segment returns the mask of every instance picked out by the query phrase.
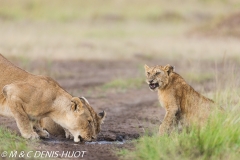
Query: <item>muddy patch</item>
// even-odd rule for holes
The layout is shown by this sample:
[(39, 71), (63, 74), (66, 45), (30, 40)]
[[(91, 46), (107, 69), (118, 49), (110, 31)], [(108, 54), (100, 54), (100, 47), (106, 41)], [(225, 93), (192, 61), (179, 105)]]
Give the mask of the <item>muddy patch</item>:
[(123, 139), (119, 141), (115, 140), (117, 141), (100, 140), (88, 142), (84, 142), (76, 143), (71, 140), (67, 140), (61, 139), (63, 140), (58, 139), (54, 139), (50, 138), (51, 139), (46, 139), (42, 140), (42, 143), (47, 144), (57, 144), (55, 145), (62, 144), (66, 144), (71, 146), (72, 145), (76, 146), (79, 145), (79, 146), (84, 145), (104, 145), (108, 144), (117, 145), (115, 144), (122, 145), (124, 144), (128, 141), (123, 140)]

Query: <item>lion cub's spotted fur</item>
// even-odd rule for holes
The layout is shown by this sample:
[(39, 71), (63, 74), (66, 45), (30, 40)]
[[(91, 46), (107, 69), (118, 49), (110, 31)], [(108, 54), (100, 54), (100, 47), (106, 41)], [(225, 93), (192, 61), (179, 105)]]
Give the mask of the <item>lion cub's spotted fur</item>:
[(159, 128), (159, 134), (162, 135), (171, 131), (176, 124), (181, 124), (188, 125), (195, 121), (201, 123), (208, 117), (209, 111), (211, 106), (213, 106), (213, 101), (205, 97), (196, 91), (189, 85), (186, 82), (181, 76), (173, 71), (174, 68), (170, 65), (162, 66), (149, 67), (145, 64), (145, 71), (147, 79), (146, 81), (149, 85), (149, 88), (152, 90), (158, 91), (158, 96), (161, 106), (165, 108), (166, 112), (164, 119), (162, 123)]

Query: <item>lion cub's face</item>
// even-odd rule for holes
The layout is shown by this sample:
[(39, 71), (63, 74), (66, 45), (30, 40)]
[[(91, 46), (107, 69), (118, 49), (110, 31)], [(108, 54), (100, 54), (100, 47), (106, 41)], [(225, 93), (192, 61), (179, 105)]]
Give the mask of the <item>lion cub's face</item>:
[(106, 115), (105, 111), (98, 114), (95, 113), (95, 112), (89, 104), (87, 100), (85, 98), (81, 98), (75, 97), (73, 98), (72, 99), (72, 104), (71, 108), (74, 117), (70, 118), (69, 121), (71, 128), (69, 130), (72, 134), (74, 137), (74, 142), (79, 142), (81, 139), (87, 141), (91, 141), (91, 140), (96, 138), (97, 134), (99, 131), (100, 126), (104, 119)]
[(148, 84), (150, 89), (153, 90), (161, 89), (165, 87), (168, 84), (169, 80), (169, 76), (173, 70), (173, 67), (169, 65), (163, 66), (158, 66), (150, 67), (146, 65), (145, 66), (145, 73), (147, 78), (146, 81)]

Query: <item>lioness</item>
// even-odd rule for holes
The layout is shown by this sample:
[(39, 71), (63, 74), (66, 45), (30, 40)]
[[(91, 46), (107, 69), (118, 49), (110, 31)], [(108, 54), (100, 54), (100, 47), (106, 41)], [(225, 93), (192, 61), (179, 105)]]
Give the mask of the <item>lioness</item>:
[(174, 125), (181, 124), (188, 125), (192, 123), (192, 122), (196, 120), (199, 122), (204, 121), (208, 116), (210, 108), (214, 102), (211, 100), (205, 97), (196, 91), (189, 85), (185, 81), (181, 76), (173, 71), (175, 69), (171, 65), (161, 66), (150, 67), (145, 64), (145, 73), (147, 78), (146, 82), (148, 83), (150, 89), (154, 91), (158, 91), (158, 96), (161, 106), (165, 108), (166, 112), (164, 119), (162, 123), (159, 128), (159, 134), (162, 135), (166, 133), (170, 133), (174, 126)]
[[(65, 129), (59, 125), (54, 122), (51, 118), (47, 117), (40, 120), (40, 125), (41, 127), (52, 135), (59, 136), (65, 135), (66, 138), (70, 138), (71, 139), (73, 138), (71, 134)], [(104, 111), (103, 111), (98, 114), (96, 114), (96, 113), (90, 105), (88, 101), (85, 99), (84, 101), (84, 98), (80, 98), (82, 102), (85, 106), (86, 109), (88, 109), (93, 119), (94, 129), (95, 127), (95, 132), (97, 135), (100, 131), (100, 128), (102, 123), (106, 116), (106, 112)], [(99, 118), (100, 117), (102, 118)]]
[(15, 66), (0, 54), (0, 88), (2, 89), (2, 93), (0, 96), (0, 114), (6, 116), (13, 117), (16, 121), (18, 127), (22, 136), (25, 138), (35, 139), (41, 137), (49, 137), (49, 133), (42, 129), (39, 122), (43, 117), (48, 117), (61, 126), (74, 137), (74, 142), (79, 142), (81, 137), (85, 141), (90, 141), (96, 136), (94, 120), (96, 118), (100, 121), (104, 119), (105, 114), (101, 114), (94, 118), (86, 105), (87, 101), (83, 98), (73, 97), (67, 92), (54, 80), (48, 77), (31, 74)]

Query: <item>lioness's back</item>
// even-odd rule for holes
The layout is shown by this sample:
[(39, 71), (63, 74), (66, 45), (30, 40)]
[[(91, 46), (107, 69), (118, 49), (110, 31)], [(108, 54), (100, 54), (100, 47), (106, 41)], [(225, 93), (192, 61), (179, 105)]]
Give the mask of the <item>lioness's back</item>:
[(0, 82), (0, 86), (1, 90), (6, 84), (9, 84), (15, 81), (23, 80), (27, 77), (29, 73), (28, 73), (25, 71), (19, 68), (13, 64), (5, 58), (0, 54), (0, 73), (1, 77)]

